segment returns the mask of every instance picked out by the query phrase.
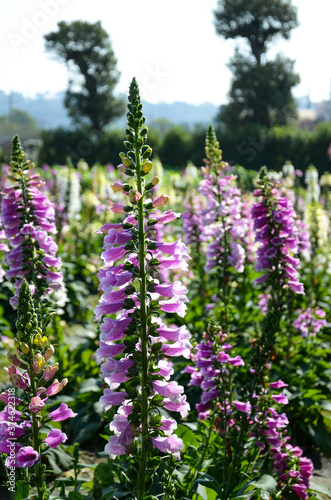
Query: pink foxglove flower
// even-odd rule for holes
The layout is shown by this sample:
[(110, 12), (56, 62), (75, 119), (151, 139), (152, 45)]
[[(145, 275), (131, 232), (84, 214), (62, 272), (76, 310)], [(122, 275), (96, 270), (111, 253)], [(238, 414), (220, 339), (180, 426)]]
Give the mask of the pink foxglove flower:
[(262, 198), (252, 206), (252, 215), (256, 237), (259, 247), (257, 251), (256, 270), (265, 272), (262, 276), (255, 281), (258, 283), (265, 281), (277, 281), (282, 288), (290, 288), (294, 293), (303, 294), (304, 292), (303, 286), (299, 279), (300, 260), (296, 256), (299, 250), (298, 229), (296, 223), (297, 216), (290, 201), (285, 197), (280, 196), (278, 190), (268, 179), (267, 175), (263, 169), (261, 174), (260, 187), (254, 194)]
[[(104, 411), (118, 407), (110, 426), (112, 433), (105, 450), (111, 458), (130, 453), (134, 443), (139, 455), (138, 490), (142, 496), (145, 487), (146, 461), (152, 445), (160, 451), (178, 456), (183, 447), (182, 440), (173, 434), (177, 423), (172, 419), (162, 420), (158, 410), (160, 406), (179, 413), (185, 417), (189, 409), (183, 387), (169, 380), (173, 370), (168, 358), (172, 356), (184, 356), (188, 358), (191, 346), (189, 333), (185, 327), (169, 329), (159, 316), (160, 312), (185, 316), (187, 288), (179, 281), (171, 282), (163, 280), (169, 275), (169, 270), (187, 269), (188, 250), (182, 241), (168, 242), (162, 241), (160, 227), (176, 218), (177, 214), (169, 210), (163, 213), (155, 212), (155, 208), (162, 206), (169, 201), (168, 195), (162, 195), (152, 201), (155, 179), (145, 185), (145, 175), (151, 170), (150, 149), (146, 144), (147, 130), (144, 126), (138, 89), (135, 79), (130, 86), (128, 120), (128, 139), (125, 143), (130, 151), (121, 154), (122, 165), (117, 169), (126, 176), (122, 191), (129, 194), (125, 204), (112, 205), (112, 212), (128, 214), (122, 223), (106, 223), (98, 231), (105, 234), (102, 254), (103, 264), (99, 272), (100, 289), (103, 293), (95, 310), (96, 320), (102, 319), (100, 343), (96, 355), (106, 387), (100, 401)], [(138, 141), (134, 147), (132, 140)]]
[(4, 231), (9, 247), (9, 251), (7, 255), (8, 268), (5, 278), (14, 280), (15, 294), (11, 301), (12, 306), (16, 308), (19, 287), (24, 276), (31, 286), (31, 292), (36, 294), (36, 303), (44, 296), (52, 291), (62, 289), (61, 259), (56, 257), (57, 246), (52, 237), (56, 232), (53, 206), (46, 196), (39, 189), (42, 183), (38, 174), (32, 174), (31, 169), (33, 165), (28, 160), (24, 161), (25, 154), (21, 147), (18, 136), (13, 139), (12, 157), (10, 173), (14, 180), (10, 187), (4, 187), (1, 210)]

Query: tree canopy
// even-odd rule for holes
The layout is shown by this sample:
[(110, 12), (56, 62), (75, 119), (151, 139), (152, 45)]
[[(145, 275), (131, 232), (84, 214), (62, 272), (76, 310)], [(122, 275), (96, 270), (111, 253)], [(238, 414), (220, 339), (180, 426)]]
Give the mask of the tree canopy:
[(69, 115), (76, 123), (89, 125), (92, 129), (101, 130), (115, 118), (122, 115), (125, 109), (123, 101), (114, 97), (113, 92), (119, 78), (119, 73), (116, 68), (117, 62), (108, 33), (102, 27), (100, 22), (92, 23), (80, 21), (76, 21), (69, 23), (63, 21), (58, 23), (58, 31), (45, 34), (46, 50), (54, 53), (58, 59), (65, 62), (71, 70), (76, 70), (76, 74), (69, 80), (69, 86), (65, 96), (65, 105), (68, 109)]
[(278, 55), (274, 61), (269, 61), (262, 65), (257, 65), (252, 57), (246, 57), (237, 50), (229, 65), (234, 75), (229, 95), (230, 103), (221, 110), (219, 118), (230, 126), (245, 125), (255, 123), (270, 128), (276, 124), (282, 125), (296, 118), (296, 104), (291, 92), (293, 87), (299, 82), (299, 77), (293, 72), (294, 61)]
[(292, 93), (292, 88), (299, 83), (299, 76), (294, 73), (294, 61), (279, 55), (273, 61), (261, 56), (266, 54), (269, 42), (278, 36), (288, 39), (292, 30), (298, 25), (296, 11), (289, 0), (273, 0), (269, 2), (262, 0), (219, 0), (218, 7), (215, 13), (215, 26), (217, 33), (226, 39), (242, 37), (248, 41), (250, 52), (244, 53), (237, 48), (234, 56), (230, 61), (229, 66), (233, 74), (229, 96), (229, 103), (221, 108), (218, 119), (229, 127), (246, 126), (260, 126), (269, 128), (276, 124), (281, 125), (288, 123), (296, 117), (296, 105)]
[(282, 38), (289, 39), (292, 30), (298, 25), (296, 8), (292, 6), (290, 0), (274, 0), (270, 1), (262, 0), (219, 0), (218, 7), (215, 13), (215, 26), (217, 33), (227, 39), (246, 38), (257, 63), (261, 63), (261, 55), (265, 53), (267, 49), (267, 43), (271, 41), (277, 36), (281, 36)]

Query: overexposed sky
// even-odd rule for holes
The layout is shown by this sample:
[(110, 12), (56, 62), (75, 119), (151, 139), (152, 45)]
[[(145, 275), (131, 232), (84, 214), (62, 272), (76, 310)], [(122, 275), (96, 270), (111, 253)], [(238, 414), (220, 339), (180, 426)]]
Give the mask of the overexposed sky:
[[(114, 93), (126, 92), (133, 75), (137, 78), (143, 99), (152, 103), (182, 101), (195, 104), (210, 102), (218, 105), (227, 101), (227, 93), (230, 86), (231, 74), (226, 65), (234, 51), (237, 42), (230, 40), (226, 41), (215, 33), (212, 11), (218, 6), (216, 0), (0, 0), (0, 89), (8, 93), (12, 91), (22, 92), (26, 96), (32, 97), (39, 93), (53, 94), (66, 89), (69, 77), (65, 64), (57, 62), (44, 49), (44, 34), (57, 29), (57, 21), (85, 20), (90, 22), (101, 21), (104, 28), (108, 31), (122, 77)], [(293, 31), (290, 41), (279, 40), (271, 46), (270, 57), (280, 52), (296, 60), (295, 69), (302, 81), (294, 90), (295, 97), (309, 94), (312, 101), (321, 101), (329, 98), (331, 81), (331, 61), (330, 57), (331, 37), (330, 21), (331, 15), (331, 0), (291, 0), (297, 8), (300, 26)]]

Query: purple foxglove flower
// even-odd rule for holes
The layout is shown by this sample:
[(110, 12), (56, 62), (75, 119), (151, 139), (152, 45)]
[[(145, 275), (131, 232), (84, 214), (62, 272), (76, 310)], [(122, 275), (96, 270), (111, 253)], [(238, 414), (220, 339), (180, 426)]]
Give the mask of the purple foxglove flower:
[(114, 344), (114, 343), (110, 341), (104, 342), (105, 341), (100, 341), (100, 343), (99, 347), (96, 352), (96, 358), (97, 364), (99, 364), (105, 359), (109, 357), (117, 356), (117, 355), (122, 353), (125, 349), (125, 344), (122, 343), (118, 344)]
[(15, 456), (14, 463), (11, 463), (10, 459), (11, 458), (7, 457), (6, 462), (6, 466), (8, 466), (7, 463), (9, 463), (9, 467), (27, 468), (31, 467), (38, 461), (39, 457), (39, 456), (38, 452), (34, 450), (31, 446), (25, 446), (27, 447), (22, 447), (20, 448)]
[(118, 214), (123, 214), (125, 212), (124, 209), (124, 205), (113, 203), (110, 209), (111, 209), (112, 212)]
[(59, 429), (54, 429), (49, 432), (47, 436), (44, 440), (50, 447), (50, 448), (54, 448), (65, 442), (67, 439), (67, 435), (64, 433)]
[(9, 379), (13, 386), (23, 390), (27, 389), (28, 385), (26, 380), (23, 377), (19, 370), (13, 365), (7, 369), (7, 371), (9, 375)]
[(269, 387), (278, 389), (279, 388), (286, 387), (289, 385), (283, 382), (283, 381), (279, 379), (280, 380), (278, 380), (274, 382), (269, 383)]
[(168, 380), (169, 379), (172, 374), (173, 376), (174, 371), (172, 363), (166, 360), (159, 360), (158, 363), (158, 369), (159, 369), (158, 373), (166, 380)]
[(221, 363), (229, 362), (227, 361), (230, 359), (230, 355), (222, 351), (220, 351), (217, 356), (217, 361)]
[(159, 450), (164, 453), (169, 453), (173, 454), (176, 459), (180, 460), (180, 452), (184, 449), (184, 444), (182, 440), (175, 435), (172, 435), (168, 437), (161, 437), (161, 436), (151, 439), (153, 446)]
[(104, 299), (100, 299), (99, 304), (96, 308), (95, 311), (95, 319), (96, 321), (100, 320), (103, 315), (108, 314), (113, 314), (118, 312), (122, 310), (124, 306), (125, 305), (124, 300), (118, 302), (110, 303), (109, 303), (103, 298)]
[(56, 378), (52, 383), (44, 392), (45, 395), (49, 397), (50, 396), (52, 396), (60, 392), (63, 388), (68, 382), (68, 379), (66, 378), (59, 382)]
[(52, 365), (47, 365), (43, 374), (43, 377), (45, 381), (49, 381), (55, 375), (58, 370), (59, 366), (57, 362), (56, 364)]
[(177, 313), (179, 317), (184, 317), (186, 313), (187, 307), (181, 300), (176, 297), (174, 297), (171, 299), (166, 301), (164, 300), (159, 301), (160, 307), (161, 310), (168, 313)]
[[(20, 427), (20, 426), (13, 422), (0, 421), (0, 441), (6, 439), (15, 438), (19, 437), (25, 433), (24, 427)], [(8, 453), (6, 452), (1, 452), (4, 453)]]
[(245, 402), (236, 401), (234, 401), (232, 402), (236, 409), (240, 411), (248, 414), (248, 416), (251, 412), (251, 403), (249, 402), (243, 403)]
[(176, 421), (172, 419), (168, 419), (163, 416), (161, 418), (161, 428), (165, 435), (168, 436), (172, 435), (174, 431), (177, 427), (177, 423)]
[(96, 232), (98, 234), (104, 233), (107, 234), (110, 229), (114, 229), (119, 231), (122, 230), (122, 223), (105, 223), (104, 225), (99, 228)]
[(188, 302), (188, 299), (186, 297), (188, 290), (180, 281), (175, 281), (175, 282), (169, 285), (161, 284), (163, 285), (156, 285), (155, 288), (155, 292), (156, 292), (166, 297), (178, 297), (182, 298), (185, 302)]
[(23, 446), (18, 443), (11, 440), (12, 438), (12, 436), (8, 436), (9, 439), (0, 439), (0, 452), (6, 454), (10, 455), (12, 450), (14, 453), (15, 451), (15, 455), (21, 447), (21, 446)]
[(285, 413), (283, 413), (283, 414), (272, 417), (267, 417), (267, 423), (268, 427), (272, 429), (276, 429), (285, 428), (288, 424), (289, 422), (287, 418)]
[(238, 355), (232, 358), (229, 358), (228, 361), (232, 366), (244, 366), (245, 364), (241, 357)]
[(124, 428), (120, 434), (116, 434), (110, 437), (106, 446), (105, 447), (105, 451), (111, 458), (115, 458), (116, 456), (125, 455), (128, 451), (132, 444), (133, 444), (135, 435), (134, 431), (134, 427), (131, 423), (127, 422)]
[(16, 410), (11, 406), (6, 406), (4, 410), (0, 412), (0, 423), (1, 421), (10, 422), (21, 422), (22, 412)]
[(167, 356), (173, 357), (174, 356), (182, 356), (186, 358), (187, 360), (190, 356), (190, 351), (192, 347), (192, 346), (189, 341), (182, 340), (184, 341), (179, 341), (172, 344), (167, 344), (163, 345), (162, 350), (165, 354)]
[(116, 405), (121, 405), (123, 402), (127, 397), (127, 395), (125, 391), (116, 392), (110, 389), (105, 389), (104, 394), (100, 399), (100, 403), (103, 407), (105, 412), (113, 406)]
[(176, 382), (169, 382), (158, 380), (157, 380), (153, 382), (153, 387), (156, 392), (165, 398), (167, 398), (171, 401), (176, 402), (180, 399), (179, 396), (183, 394), (184, 390), (185, 389)]
[(107, 265), (112, 265), (113, 262), (122, 259), (125, 255), (127, 251), (125, 247), (125, 245), (120, 245), (116, 247), (112, 247), (102, 252), (101, 257), (104, 261), (106, 266)]
[(156, 215), (156, 218), (159, 224), (165, 224), (171, 222), (180, 216), (180, 214), (175, 213), (170, 210), (167, 210), (167, 211), (160, 215)]
[(304, 499), (304, 500), (308, 500), (309, 496), (307, 490), (307, 485), (306, 485), (302, 482), (298, 483), (293, 485), (291, 485), (291, 489), (295, 492), (298, 497)]
[(272, 395), (272, 398), (278, 403), (284, 404), (288, 404), (288, 400), (286, 396), (282, 393), (281, 393), (277, 395)]
[(162, 194), (162, 195), (154, 200), (153, 200), (152, 204), (153, 208), (160, 207), (164, 205), (169, 202), (170, 199), (168, 195), (164, 194)]
[(190, 334), (185, 325), (175, 328), (168, 328), (162, 323), (158, 330), (159, 335), (165, 339), (166, 339), (173, 342), (189, 340), (190, 338)]
[(101, 367), (101, 372), (104, 376), (108, 376), (113, 373), (126, 373), (128, 369), (132, 367), (134, 363), (134, 361), (130, 359), (126, 358), (122, 358), (118, 360), (116, 360), (111, 357), (106, 360), (106, 361)]
[(298, 281), (289, 280), (288, 283), (290, 289), (294, 292), (298, 294), (304, 294), (304, 289), (303, 284), (298, 282)]
[(49, 414), (49, 418), (53, 421), (62, 421), (67, 419), (68, 418), (72, 418), (78, 415), (75, 413), (70, 409), (68, 407), (65, 403), (61, 403), (61, 405), (57, 409), (50, 413)]
[(120, 384), (126, 381), (131, 377), (127, 376), (126, 372), (121, 372), (123, 373), (112, 373), (108, 375), (104, 378), (105, 382), (109, 385), (110, 389), (114, 390), (118, 388)]
[(29, 403), (29, 408), (32, 413), (39, 413), (42, 409), (44, 407), (44, 403), (39, 396), (32, 398), (30, 404)]
[(164, 408), (169, 410), (172, 411), (179, 412), (184, 419), (188, 414), (188, 412), (190, 409), (189, 403), (186, 400), (186, 395), (181, 395), (183, 396), (179, 396), (178, 400), (175, 402), (169, 400), (164, 402)]
[(132, 237), (132, 235), (130, 231), (118, 231), (115, 229), (110, 229), (104, 239), (104, 244), (103, 249), (107, 249), (111, 248), (114, 244), (118, 245), (122, 245), (129, 241)]

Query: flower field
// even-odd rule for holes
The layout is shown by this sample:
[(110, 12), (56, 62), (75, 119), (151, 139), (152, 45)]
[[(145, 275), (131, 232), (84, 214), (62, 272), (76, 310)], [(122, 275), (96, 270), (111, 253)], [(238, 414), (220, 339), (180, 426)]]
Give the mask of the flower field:
[[(159, 160), (152, 155), (137, 84), (134, 78), (129, 90), (125, 137), (119, 165), (71, 165), (36, 168), (25, 155), (18, 137), (14, 136), (10, 165), (3, 165), (1, 178), (0, 279), (1, 375), (0, 414), (1, 498), (131, 500), (324, 499), (331, 491), (314, 482), (312, 456), (331, 457), (330, 249), (331, 174), (325, 173), (320, 179), (314, 166), (302, 173), (299, 165), (285, 164), (280, 173), (263, 167), (258, 173), (227, 164), (212, 126), (206, 131), (206, 148), (201, 153), (201, 165), (188, 165), (181, 173), (164, 170)], [(85, 452), (93, 453), (94, 463), (84, 464)]]

